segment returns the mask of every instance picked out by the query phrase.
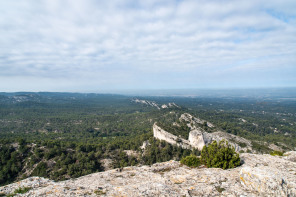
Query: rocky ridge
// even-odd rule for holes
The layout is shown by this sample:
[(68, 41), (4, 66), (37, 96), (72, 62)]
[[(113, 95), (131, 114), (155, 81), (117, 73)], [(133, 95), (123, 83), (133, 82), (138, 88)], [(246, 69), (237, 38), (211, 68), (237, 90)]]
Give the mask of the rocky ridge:
[(197, 118), (188, 113), (185, 113), (181, 115), (179, 119), (182, 121), (183, 120), (187, 122), (188, 122), (188, 127), (192, 128), (190, 129), (194, 129), (196, 128), (196, 124), (205, 124), (205, 122), (207, 126), (211, 128), (216, 127), (213, 124), (207, 121), (203, 120), (199, 118)]
[(146, 105), (147, 106), (155, 107), (156, 108), (160, 110), (160, 109), (175, 108), (181, 108), (178, 105), (172, 102), (173, 103), (163, 104), (159, 104), (154, 101), (143, 100), (139, 99), (135, 98), (137, 99), (133, 99), (132, 102)]
[[(176, 136), (161, 128), (155, 123), (153, 126), (153, 133), (154, 137), (160, 140), (163, 140), (173, 145), (181, 146), (182, 148), (191, 149), (195, 148), (201, 151), (204, 146), (210, 144), (213, 140), (218, 142), (222, 140), (227, 140), (229, 144), (231, 144), (235, 149), (238, 152), (242, 150), (245, 152), (252, 150), (252, 146), (251, 141), (241, 137), (221, 131), (217, 130), (216, 132), (210, 133), (207, 132), (197, 125), (206, 123), (210, 128), (216, 127), (211, 123), (194, 117), (187, 113), (181, 114), (180, 120), (183, 120), (187, 122), (187, 125), (191, 130), (189, 134), (188, 140), (184, 139), (181, 137)], [(243, 144), (244, 146), (243, 148), (238, 144)]]
[(92, 174), (78, 178), (59, 182), (55, 182), (41, 177), (32, 177), (6, 186), (0, 187), (0, 194), (9, 194), (22, 187), (29, 187), (33, 188), (24, 194), (18, 194), (18, 196), (96, 196), (100, 195), (105, 196), (185, 196), (267, 196), (296, 196), (296, 163), (294, 162), (296, 158), (296, 152), (288, 152), (285, 157), (280, 157), (268, 155), (261, 155), (245, 153), (241, 154), (242, 165), (234, 169), (224, 170), (216, 168), (207, 168), (203, 167), (197, 168), (190, 168), (182, 165), (176, 161), (170, 161), (161, 163), (157, 163), (151, 166), (128, 167), (121, 169), (116, 169)]

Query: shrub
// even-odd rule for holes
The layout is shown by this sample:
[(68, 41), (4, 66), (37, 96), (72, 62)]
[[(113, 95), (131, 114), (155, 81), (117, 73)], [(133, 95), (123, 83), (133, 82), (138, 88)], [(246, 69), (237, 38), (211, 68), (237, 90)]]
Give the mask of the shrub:
[(191, 155), (189, 156), (183, 157), (180, 162), (182, 164), (186, 165), (190, 167), (198, 167), (200, 164), (200, 159), (197, 157), (193, 155)]
[(29, 187), (25, 187), (23, 188), (19, 188), (14, 191), (15, 194), (19, 194), (17, 193), (22, 194), (23, 194), (27, 192), (33, 188)]
[(219, 186), (217, 186), (216, 189), (219, 193), (222, 193), (225, 189)]
[(95, 190), (94, 192), (95, 194), (100, 196), (106, 194), (106, 192), (98, 189), (99, 190)]
[(242, 148), (247, 147), (247, 144), (242, 142), (238, 142), (238, 145)]
[(43, 162), (40, 162), (33, 171), (31, 175), (31, 176), (35, 176), (46, 177), (48, 176), (46, 171), (48, 166), (47, 167), (47, 163)]
[(226, 169), (231, 168), (233, 168), (240, 165), (240, 159), (239, 154), (235, 152), (235, 150), (227, 141), (223, 140), (218, 143), (214, 141), (208, 146), (204, 146), (201, 153), (201, 162), (208, 167), (213, 167)]
[[(17, 195), (18, 194), (23, 194), (27, 192), (33, 188), (30, 187), (23, 187), (25, 188), (20, 188), (16, 189), (13, 193), (5, 195), (7, 196), (5, 197), (12, 197)], [(1, 197), (1, 193), (0, 195)]]
[(276, 156), (283, 156), (283, 152), (279, 151), (273, 151), (269, 153), (271, 154), (269, 155)]

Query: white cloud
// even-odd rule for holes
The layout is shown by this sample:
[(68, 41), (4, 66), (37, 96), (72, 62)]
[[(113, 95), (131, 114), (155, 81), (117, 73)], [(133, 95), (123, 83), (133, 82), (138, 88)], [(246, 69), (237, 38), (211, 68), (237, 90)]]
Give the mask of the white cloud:
[[(219, 86), (220, 81), (226, 79), (218, 73), (230, 76), (228, 85), (234, 84), (236, 80), (235, 74), (242, 75), (244, 82), (236, 82), (244, 86), (255, 79), (248, 80), (248, 73), (256, 70), (267, 71), (272, 67), (273, 73), (268, 72), (270, 76), (276, 75), (278, 70), (284, 69), (296, 74), (295, 62), (296, 42), (295, 1), (268, 1), (264, 0), (254, 1), (187, 1), (103, 1), (81, 0), (77, 1), (59, 0), (47, 0), (39, 1), (25, 0), (16, 2), (0, 0), (0, 74), (3, 83), (10, 77), (21, 77), (20, 80), (28, 79), (27, 87), (30, 87), (32, 78), (44, 78), (53, 79), (52, 83), (58, 85), (57, 80), (67, 80), (68, 85), (77, 84), (76, 77), (80, 78), (79, 82), (86, 86), (111, 88), (115, 86), (131, 88), (141, 86), (148, 87), (151, 77), (155, 80), (150, 84), (150, 88), (164, 87), (171, 88), (178, 82), (179, 87), (186, 87), (188, 81), (198, 87), (202, 84), (195, 78), (200, 78), (208, 86)], [(89, 81), (89, 77), (99, 76), (101, 80)], [(270, 77), (266, 77), (266, 86), (270, 81)], [(291, 85), (296, 85), (296, 78)]]

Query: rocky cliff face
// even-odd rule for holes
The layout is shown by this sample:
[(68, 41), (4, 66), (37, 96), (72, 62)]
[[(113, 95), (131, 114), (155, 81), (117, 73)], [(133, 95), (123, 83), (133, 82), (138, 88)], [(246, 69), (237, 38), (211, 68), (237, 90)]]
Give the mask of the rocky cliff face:
[[(244, 138), (235, 135), (220, 131), (212, 132), (214, 133), (209, 133), (205, 131), (201, 128), (196, 125), (196, 123), (200, 124), (206, 122), (206, 121), (198, 119), (194, 117), (187, 113), (181, 115), (180, 119), (188, 122), (188, 127), (192, 129), (189, 133), (189, 137), (188, 140), (176, 136), (166, 131), (161, 128), (155, 123), (153, 126), (153, 131), (154, 137), (160, 140), (163, 140), (171, 144), (179, 146), (183, 148), (190, 149), (195, 148), (202, 151), (203, 146), (210, 144), (214, 140), (218, 142), (224, 139), (228, 141), (235, 149), (238, 153), (241, 149), (246, 152), (248, 150), (252, 151), (252, 145), (250, 141)], [(212, 123), (207, 122), (207, 125), (212, 128), (215, 127)], [(244, 144), (245, 147), (242, 148), (239, 144)]]
[(50, 180), (38, 177), (33, 177), (0, 188), (0, 193), (7, 194), (12, 193), (17, 189), (21, 187), (29, 187), (33, 188), (26, 193), (18, 196), (100, 196), (166, 196), (170, 197), (179, 196), (278, 196), (296, 196), (296, 163), (292, 161), (296, 160), (296, 152), (290, 152), (284, 157), (278, 157), (269, 155), (241, 154), (242, 166), (233, 169), (225, 170), (214, 168), (207, 168), (203, 167), (197, 168), (191, 168), (181, 165), (176, 161), (171, 161), (162, 163), (158, 163), (151, 166), (126, 167), (121, 170), (111, 170), (92, 174), (75, 179), (59, 182), (54, 182)]
[(190, 143), (193, 147), (199, 149), (197, 150), (202, 150), (202, 148), (206, 145), (206, 141), (204, 139), (203, 133), (202, 131), (198, 129), (193, 129), (195, 130), (190, 131), (188, 139)]
[(192, 146), (191, 146), (189, 141), (182, 138), (176, 136), (164, 130), (158, 126), (157, 127), (156, 122), (153, 126), (153, 136), (158, 139), (161, 140), (163, 140), (173, 145), (176, 145), (181, 147), (185, 149), (192, 149)]
[[(213, 141), (218, 141), (218, 142), (224, 139), (228, 141), (235, 149), (238, 153), (241, 149), (242, 150), (245, 152), (248, 150), (252, 151), (252, 145), (251, 141), (250, 141), (246, 139), (235, 135), (220, 131), (219, 131), (212, 133), (208, 134), (212, 140)], [(239, 144), (244, 144), (245, 147), (242, 148)]]

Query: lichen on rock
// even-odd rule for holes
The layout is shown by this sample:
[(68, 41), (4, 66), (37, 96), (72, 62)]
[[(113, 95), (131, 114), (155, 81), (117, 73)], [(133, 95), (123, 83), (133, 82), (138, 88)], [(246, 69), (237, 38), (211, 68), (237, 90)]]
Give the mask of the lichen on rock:
[[(277, 157), (269, 155), (261, 155), (244, 153), (240, 155), (243, 162), (241, 166), (228, 170), (224, 170), (217, 168), (190, 168), (182, 165), (177, 161), (171, 161), (153, 164), (152, 166), (133, 166), (124, 168), (120, 171), (114, 170), (109, 170), (88, 175), (75, 179), (57, 182), (38, 177), (32, 177), (6, 186), (0, 187), (0, 193), (10, 194), (20, 187), (29, 187), (33, 188), (21, 196), (95, 196), (99, 195), (106, 196), (168, 196), (176, 197), (183, 196), (285, 196), (296, 196), (296, 163), (283, 157)], [(290, 152), (293, 156), (296, 152)]]

